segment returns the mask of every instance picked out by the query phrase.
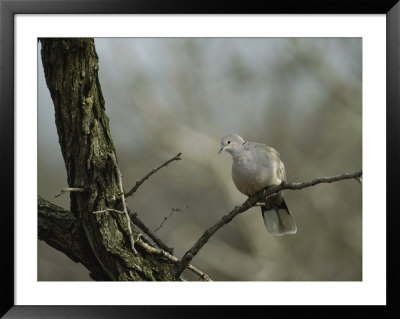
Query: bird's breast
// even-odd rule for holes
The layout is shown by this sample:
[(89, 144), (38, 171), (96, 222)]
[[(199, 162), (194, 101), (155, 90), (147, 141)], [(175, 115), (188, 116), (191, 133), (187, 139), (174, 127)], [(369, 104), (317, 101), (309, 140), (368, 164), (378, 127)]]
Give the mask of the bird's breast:
[(232, 167), (232, 178), (237, 189), (242, 193), (248, 196), (252, 196), (253, 195), (267, 186), (275, 184), (275, 180), (273, 171), (270, 167), (257, 165), (255, 161), (250, 158), (243, 157), (239, 157), (234, 160)]
[(257, 180), (257, 171), (255, 165), (251, 164), (246, 161), (238, 161), (232, 165), (232, 178), (237, 189), (242, 193), (248, 196), (254, 195), (255, 193), (263, 188)]

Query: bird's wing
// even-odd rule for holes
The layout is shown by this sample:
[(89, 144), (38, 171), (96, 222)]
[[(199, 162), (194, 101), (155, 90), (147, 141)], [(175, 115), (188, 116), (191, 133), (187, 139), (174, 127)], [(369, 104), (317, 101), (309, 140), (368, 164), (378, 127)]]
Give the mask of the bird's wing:
[(259, 165), (266, 169), (276, 170), (276, 177), (282, 181), (286, 180), (285, 168), (283, 163), (280, 158), (280, 154), (273, 148), (264, 144), (258, 143), (249, 143), (249, 150), (254, 153), (254, 158), (258, 165)]

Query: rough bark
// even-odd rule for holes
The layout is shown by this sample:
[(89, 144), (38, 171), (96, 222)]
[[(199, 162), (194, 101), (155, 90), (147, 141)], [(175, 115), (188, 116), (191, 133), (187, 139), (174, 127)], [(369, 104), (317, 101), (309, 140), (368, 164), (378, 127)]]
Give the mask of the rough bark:
[[(85, 192), (70, 192), (70, 213), (57, 208), (59, 213), (56, 219), (51, 219), (52, 227), (47, 227), (45, 218), (46, 206), (51, 204), (39, 199), (39, 236), (53, 247), (66, 253), (71, 259), (81, 262), (91, 271), (92, 277), (98, 280), (175, 280), (173, 265), (164, 259), (153, 256), (139, 250), (139, 254), (134, 254), (130, 246), (126, 220), (122, 214), (110, 212), (94, 214), (93, 212), (110, 208), (121, 210), (122, 204), (114, 168), (110, 155), (115, 152), (109, 128), (109, 120), (105, 112), (105, 103), (98, 77), (98, 59), (93, 39), (41, 39), (42, 48), (41, 53), (46, 80), (55, 108), (55, 118), (61, 149), (67, 172), (67, 179), (69, 187), (85, 188)], [(132, 226), (133, 237), (138, 233)]]
[(96, 259), (86, 238), (83, 228), (76, 218), (71, 212), (64, 209), (45, 200), (39, 196), (38, 201), (38, 238), (45, 241), (51, 246), (65, 254), (71, 259), (84, 265), (90, 272), (90, 276), (95, 280), (109, 280), (108, 276), (100, 266)]

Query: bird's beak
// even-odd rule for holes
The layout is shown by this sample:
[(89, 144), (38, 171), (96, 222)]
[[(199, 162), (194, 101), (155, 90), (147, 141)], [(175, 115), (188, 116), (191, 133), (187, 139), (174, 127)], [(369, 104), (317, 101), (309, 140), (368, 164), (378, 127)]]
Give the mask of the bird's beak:
[(223, 148), (222, 146), (218, 152), (218, 154), (219, 154), (224, 151), (225, 147), (223, 145)]

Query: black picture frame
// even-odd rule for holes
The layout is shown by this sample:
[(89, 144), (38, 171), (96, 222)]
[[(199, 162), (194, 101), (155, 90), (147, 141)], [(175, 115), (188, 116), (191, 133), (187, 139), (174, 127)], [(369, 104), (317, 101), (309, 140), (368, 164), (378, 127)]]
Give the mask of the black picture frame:
[[(136, 317), (140, 318), (179, 317), (187, 316), (191, 318), (210, 316), (223, 317), (232, 316), (263, 315), (284, 317), (289, 316), (313, 316), (328, 315), (349, 317), (362, 315), (361, 311), (378, 318), (400, 317), (397, 288), (400, 282), (398, 273), (399, 263), (396, 257), (396, 243), (400, 242), (397, 228), (399, 207), (396, 197), (396, 189), (399, 178), (398, 164), (400, 160), (398, 142), (400, 135), (400, 76), (399, 72), (400, 42), (400, 3), (396, 0), (387, 1), (379, 0), (318, 1), (310, 0), (261, 2), (249, 1), (239, 3), (208, 1), (185, 1), (139, 0), (135, 1), (113, 0), (58, 0), (48, 1), (0, 0), (1, 39), (0, 106), (0, 177), (2, 188), (1, 193), (1, 260), (1, 305), (0, 314), (6, 318), (125, 318)], [(304, 14), (386, 14), (387, 28), (386, 38), (387, 52), (387, 136), (386, 140), (387, 154), (387, 172), (387, 186), (387, 306), (368, 307), (364, 306), (351, 307), (345, 306), (314, 307), (302, 306), (281, 307), (251, 306), (230, 307), (220, 306), (16, 306), (14, 302), (14, 135), (14, 19), (16, 14), (127, 14), (131, 13), (140, 14), (216, 14), (220, 13), (231, 14)]]

